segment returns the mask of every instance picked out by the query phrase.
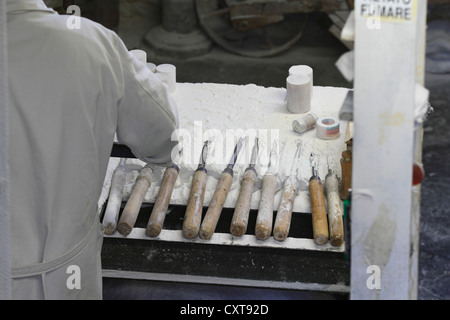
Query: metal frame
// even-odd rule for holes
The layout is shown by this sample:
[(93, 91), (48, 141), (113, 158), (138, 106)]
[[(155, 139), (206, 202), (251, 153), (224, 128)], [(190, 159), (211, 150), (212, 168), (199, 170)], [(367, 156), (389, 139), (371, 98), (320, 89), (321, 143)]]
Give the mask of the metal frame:
[[(252, 231), (241, 237), (234, 237), (223, 229), (229, 225), (228, 216), (232, 211), (224, 212), (217, 229), (211, 239), (205, 240), (199, 238), (189, 239), (184, 238), (180, 229), (176, 225), (180, 217), (175, 211), (176, 205), (165, 223), (165, 227), (157, 237), (147, 237), (145, 225), (152, 206), (145, 203), (139, 215), (139, 219), (130, 234), (124, 236), (116, 232), (111, 235), (104, 235), (103, 254), (103, 276), (109, 278), (137, 279), (189, 283), (217, 284), (235, 286), (317, 291), (348, 295), (350, 291), (348, 276), (349, 263), (344, 258), (345, 246), (335, 247), (330, 244), (318, 245), (313, 240), (297, 233), (280, 242), (271, 237), (264, 241), (257, 240)], [(319, 270), (329, 270), (334, 269), (328, 276), (323, 277)], [(204, 266), (199, 273), (196, 261), (203, 261)], [(252, 273), (264, 270), (265, 275), (260, 277)], [(121, 257), (120, 262), (114, 257), (119, 249)], [(293, 273), (288, 276), (284, 274), (288, 268)], [(165, 251), (169, 252), (169, 258), (163, 259)], [(254, 271), (247, 275), (246, 268)], [(242, 268), (236, 261), (247, 266)], [(217, 263), (217, 269), (210, 265)], [(297, 221), (305, 221), (306, 216)], [(180, 212), (184, 213), (183, 208), (178, 208)], [(340, 273), (335, 270), (348, 270)], [(265, 253), (261, 261), (261, 252)], [(167, 259), (171, 262), (163, 265)], [(285, 264), (287, 258), (290, 264)]]
[(124, 279), (145, 280), (158, 281), (177, 282), (199, 284), (224, 285), (231, 286), (236, 286), (237, 280), (239, 287), (246, 287), (270, 289), (301, 290), (305, 291), (324, 292), (342, 294), (348, 294), (350, 289), (344, 284), (335, 284), (331, 285), (316, 283), (292, 282), (279, 281), (257, 280), (240, 279), (219, 277), (210, 277), (190, 275), (186, 275), (167, 273), (156, 273), (129, 271), (122, 271), (105, 269), (103, 272), (103, 276), (109, 278)]
[(333, 252), (344, 252), (345, 246), (335, 247), (328, 243), (320, 246), (315, 243), (313, 239), (288, 237), (284, 242), (276, 241), (273, 236), (265, 241), (257, 240), (254, 235), (244, 235), (241, 237), (235, 237), (227, 233), (215, 233), (210, 240), (204, 240), (200, 238), (189, 240), (183, 237), (181, 230), (162, 230), (160, 236), (153, 238), (148, 237), (145, 233), (145, 228), (133, 228), (130, 234), (125, 237), (117, 233), (117, 232), (112, 235), (104, 235), (105, 238), (122, 238), (138, 240), (155, 241), (181, 242), (186, 243), (195, 243), (213, 245), (241, 246), (250, 247), (261, 247), (268, 248), (285, 249)]

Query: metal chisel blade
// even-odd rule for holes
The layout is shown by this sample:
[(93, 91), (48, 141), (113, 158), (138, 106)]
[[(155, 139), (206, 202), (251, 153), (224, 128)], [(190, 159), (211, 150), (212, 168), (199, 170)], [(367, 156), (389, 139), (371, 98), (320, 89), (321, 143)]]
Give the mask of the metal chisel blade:
[(257, 138), (255, 138), (255, 143), (253, 147), (250, 161), (250, 165), (249, 166), (253, 168), (256, 166), (257, 158), (259, 150), (259, 139)]
[(298, 143), (297, 145), (297, 149), (295, 155), (293, 159), (293, 162), (291, 168), (291, 175), (296, 175), (299, 168), (299, 160), (301, 149), (301, 143)]
[(270, 154), (269, 163), (268, 168), (266, 174), (276, 174), (278, 171), (278, 157), (277, 144), (276, 140), (274, 140), (272, 146)]
[(198, 167), (200, 168), (205, 167), (206, 164), (206, 160), (208, 152), (208, 147), (209, 141), (205, 141), (203, 146), (199, 161), (199, 163)]
[(243, 138), (241, 137), (236, 145), (232, 156), (228, 165), (228, 167), (233, 168), (235, 164), (239, 153), (242, 147), (243, 142)]

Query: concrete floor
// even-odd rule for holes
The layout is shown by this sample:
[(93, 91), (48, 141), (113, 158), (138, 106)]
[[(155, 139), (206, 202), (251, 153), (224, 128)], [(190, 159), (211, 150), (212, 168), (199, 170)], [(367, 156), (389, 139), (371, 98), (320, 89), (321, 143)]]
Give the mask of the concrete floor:
[[(159, 56), (141, 41), (143, 36), (158, 20), (150, 21), (142, 17), (133, 20), (123, 19), (118, 32), (130, 49), (138, 48), (146, 50), (149, 56), (149, 62), (159, 63), (171, 63), (177, 66), (177, 81), (182, 82), (208, 82), (242, 84), (252, 83), (264, 86), (284, 87), (288, 67), (297, 64), (306, 64), (313, 67), (315, 85), (325, 86), (348, 87), (353, 85), (345, 80), (335, 68), (334, 63), (347, 49), (326, 30), (328, 21), (325, 16), (318, 15), (312, 17), (304, 37), (288, 51), (276, 57), (259, 59), (243, 57), (227, 52), (216, 46), (207, 54), (189, 59), (176, 59), (165, 56)], [(450, 134), (447, 128), (450, 118), (450, 113), (447, 109), (450, 105), (450, 76), (446, 75), (436, 75), (428, 74), (426, 87), (431, 91), (430, 102), (434, 109), (424, 127), (423, 161), (427, 176), (422, 184), (419, 267), (419, 299), (450, 299), (450, 234), (447, 227), (450, 223), (450, 201), (447, 190), (450, 184)], [(192, 299), (196, 300), (211, 299), (269, 299), (273, 300), (308, 299), (340, 299), (345, 297), (321, 293), (301, 292), (297, 291), (201, 285), (144, 281), (135, 280), (129, 281), (114, 279), (104, 279), (104, 299), (160, 299), (175, 300)], [(150, 5), (158, 8), (157, 1), (150, 1)], [(127, 14), (132, 15), (133, 8), (129, 8)]]
[(430, 100), (433, 111), (424, 127), (423, 162), (426, 173), (426, 177), (422, 184), (420, 232), (419, 271), (419, 299), (450, 299), (450, 233), (448, 229), (450, 222), (450, 198), (447, 191), (450, 186), (450, 138), (449, 133), (446, 129), (450, 121), (450, 114), (447, 110), (450, 106), (450, 75), (436, 75), (428, 74), (426, 84), (431, 93)]

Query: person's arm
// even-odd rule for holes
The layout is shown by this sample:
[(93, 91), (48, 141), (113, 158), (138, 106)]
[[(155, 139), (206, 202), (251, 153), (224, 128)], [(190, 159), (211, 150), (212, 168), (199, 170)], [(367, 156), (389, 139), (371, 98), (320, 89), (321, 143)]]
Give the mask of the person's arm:
[[(117, 137), (119, 143), (127, 145), (136, 157), (147, 163), (164, 166), (171, 165), (171, 154), (174, 147), (176, 147), (177, 141), (172, 141), (172, 135), (178, 126), (178, 112), (177, 107), (166, 88), (144, 64), (127, 51), (124, 44), (119, 40), (118, 49), (121, 56), (124, 81), (124, 94), (118, 105), (118, 114)], [(177, 140), (174, 135), (173, 139)]]

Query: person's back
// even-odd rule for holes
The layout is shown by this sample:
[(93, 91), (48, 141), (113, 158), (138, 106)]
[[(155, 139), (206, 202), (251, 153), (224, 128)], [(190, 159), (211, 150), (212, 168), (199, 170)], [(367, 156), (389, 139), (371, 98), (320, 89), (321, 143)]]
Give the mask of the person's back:
[(171, 141), (171, 135), (176, 126), (176, 109), (165, 88), (142, 64), (132, 58), (119, 38), (112, 32), (91, 21), (83, 19), (79, 30), (67, 28), (67, 16), (61, 16), (50, 10), (46, 11), (41, 1), (20, 1), (8, 1), (8, 78), (9, 82), (11, 206), (13, 297), (18, 299), (37, 298), (61, 299), (72, 298), (101, 298), (100, 248), (102, 235), (97, 210), (97, 203), (102, 187), (115, 133), (121, 142), (129, 145), (133, 152), (144, 161), (161, 165), (169, 165), (171, 151), (175, 143)]

